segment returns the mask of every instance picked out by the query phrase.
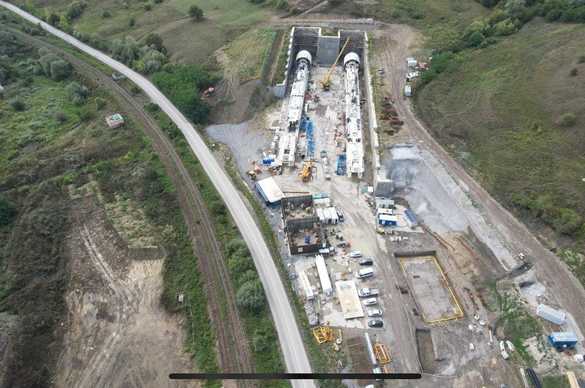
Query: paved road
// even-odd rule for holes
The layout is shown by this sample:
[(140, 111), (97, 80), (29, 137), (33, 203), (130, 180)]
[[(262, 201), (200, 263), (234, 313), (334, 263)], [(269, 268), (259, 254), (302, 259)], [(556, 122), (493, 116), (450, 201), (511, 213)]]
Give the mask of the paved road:
[[(38, 24), (46, 31), (72, 45), (129, 78), (147, 94), (173, 121), (182, 132), (205, 170), (227, 206), (251, 252), (260, 277), (262, 281), (277, 330), (286, 365), (288, 372), (305, 373), (311, 372), (311, 367), (303, 343), (296, 320), (290, 305), (280, 276), (269, 250), (255, 221), (235, 187), (220, 166), (192, 125), (174, 105), (146, 78), (126, 66), (103, 53), (83, 43), (69, 35), (53, 27), (15, 6), (4, 1), (0, 0), (0, 5), (33, 23)], [(295, 388), (315, 388), (313, 380), (298, 380), (291, 382)]]

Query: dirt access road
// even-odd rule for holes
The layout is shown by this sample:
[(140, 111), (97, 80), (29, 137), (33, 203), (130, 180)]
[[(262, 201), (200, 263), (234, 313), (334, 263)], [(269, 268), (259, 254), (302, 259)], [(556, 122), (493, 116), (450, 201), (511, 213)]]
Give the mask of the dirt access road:
[(385, 69), (386, 79), (385, 92), (395, 98), (397, 111), (406, 124), (398, 135), (426, 149), (436, 157), (450, 174), (465, 190), (467, 194), (478, 207), (486, 219), (504, 237), (510, 250), (516, 253), (524, 252), (534, 264), (537, 276), (546, 286), (551, 294), (563, 308), (573, 315), (583, 332), (585, 319), (585, 290), (561, 260), (542, 245), (526, 227), (501, 205), (466, 172), (462, 166), (453, 159), (429, 133), (425, 126), (416, 118), (411, 101), (403, 97), (401, 92), (405, 83), (405, 75), (407, 71), (406, 58), (414, 53), (414, 49), (419, 43), (420, 35), (410, 27), (402, 25), (386, 25), (386, 29), (375, 32), (376, 50), (373, 67)]
[[(96, 84), (108, 88), (121, 105), (125, 106), (125, 112), (140, 124), (147, 136), (152, 140), (154, 148), (165, 166), (167, 173), (171, 178), (179, 196), (179, 203), (188, 226), (195, 253), (198, 258), (201, 270), (207, 280), (207, 292), (209, 299), (210, 316), (215, 324), (215, 330), (218, 341), (218, 357), (222, 370), (228, 372), (253, 371), (252, 359), (242, 322), (239, 317), (235, 301), (235, 296), (219, 243), (215, 236), (212, 222), (199, 191), (172, 145), (160, 127), (144, 110), (141, 103), (108, 76), (85, 62), (55, 46), (15, 30), (9, 30), (37, 47), (46, 47), (64, 57), (74, 66), (77, 71)], [(226, 316), (221, 312), (220, 305), (226, 303)], [(184, 365), (184, 371), (188, 371), (192, 366)], [(248, 382), (241, 382), (240, 386), (250, 386)], [(179, 342), (176, 351), (182, 348), (183, 344)], [(157, 386), (161, 386), (158, 380), (153, 380)], [(123, 353), (133, 353), (125, 349)], [(151, 333), (144, 333), (147, 338)], [(111, 348), (107, 353), (113, 353)]]
[[(283, 283), (268, 247), (251, 211), (247, 208), (243, 199), (225, 171), (221, 167), (201, 137), (193, 126), (165, 95), (161, 92), (146, 78), (116, 60), (70, 36), (11, 4), (0, 0), (0, 5), (15, 13), (75, 47), (126, 76), (144, 91), (146, 95), (164, 111), (180, 130), (224, 201), (249, 248), (264, 288), (278, 334), (286, 366), (289, 372), (310, 373), (312, 370), (296, 319), (287, 296)], [(290, 383), (296, 388), (315, 388), (313, 380), (295, 380)]]

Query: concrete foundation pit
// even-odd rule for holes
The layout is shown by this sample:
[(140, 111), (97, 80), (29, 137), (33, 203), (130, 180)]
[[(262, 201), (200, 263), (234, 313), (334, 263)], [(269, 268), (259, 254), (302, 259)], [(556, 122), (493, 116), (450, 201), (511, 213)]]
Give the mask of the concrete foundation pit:
[(416, 256), (412, 257), (399, 257), (401, 267), (407, 279), (410, 288), (423, 318), (426, 323), (432, 324), (462, 318), (464, 314), (462, 309), (453, 290), (440, 265), (435, 256)]

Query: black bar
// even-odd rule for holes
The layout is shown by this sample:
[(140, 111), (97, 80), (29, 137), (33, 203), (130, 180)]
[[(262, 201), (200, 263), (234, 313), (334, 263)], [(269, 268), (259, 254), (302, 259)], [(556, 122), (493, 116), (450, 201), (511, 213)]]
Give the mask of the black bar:
[(420, 379), (421, 373), (171, 373), (168, 377), (172, 380), (303, 380), (314, 379), (318, 380), (331, 379), (351, 379), (392, 380), (398, 380), (403, 379), (407, 380)]

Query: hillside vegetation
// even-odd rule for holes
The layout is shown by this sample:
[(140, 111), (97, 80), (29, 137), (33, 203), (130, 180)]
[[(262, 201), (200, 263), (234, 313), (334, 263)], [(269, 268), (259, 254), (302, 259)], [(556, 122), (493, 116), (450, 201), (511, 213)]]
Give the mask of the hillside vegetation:
[[(242, 32), (269, 18), (274, 12), (277, 1), (219, 0), (210, 1), (200, 0), (129, 0), (125, 1), (109, 0), (100, 1), (94, 0), (67, 1), (63, 0), (42, 1), (38, 0), (16, 0), (15, 3), (22, 6), (49, 21), (59, 23), (60, 27), (70, 31), (76, 31), (99, 41), (104, 44), (114, 39), (123, 39), (128, 36), (138, 41), (145, 39), (148, 34), (155, 33), (161, 36), (172, 61), (186, 63), (213, 63), (213, 53)], [(201, 19), (190, 16), (190, 9), (194, 5), (204, 13)], [(94, 46), (99, 47), (100, 43), (92, 42)]]
[[(129, 119), (123, 129), (111, 130), (105, 125), (104, 116), (120, 110), (105, 91), (74, 72), (70, 64), (61, 57), (44, 49), (38, 50), (22, 42), (16, 35), (0, 29), (0, 83), (6, 88), (0, 99), (0, 276), (0, 312), (17, 318), (18, 326), (15, 335), (13, 353), (5, 360), (9, 374), (0, 378), (0, 385), (20, 387), (41, 387), (50, 386), (60, 348), (66, 313), (65, 295), (69, 278), (69, 259), (66, 247), (66, 237), (72, 227), (71, 214), (73, 202), (69, 195), (70, 187), (79, 187), (92, 182), (98, 186), (106, 204), (122, 199), (132, 201), (140, 207), (157, 232), (152, 238), (169, 253), (165, 274), (166, 288), (179, 288), (189, 293), (183, 308), (194, 312), (186, 321), (189, 332), (187, 347), (195, 357), (201, 370), (216, 369), (214, 334), (207, 316), (206, 300), (198, 275), (197, 264), (174, 190), (150, 144), (136, 125)], [(2, 23), (8, 24), (9, 18), (2, 18)]]
[(543, 20), (536, 19), (523, 26), (519, 32), (492, 42), (484, 48), (462, 50), (444, 55), (436, 65), (443, 72), (431, 72), (426, 84), (415, 99), (419, 113), (440, 140), (468, 167), (475, 173), (484, 186), (506, 205), (534, 224), (537, 235), (553, 229), (562, 247), (576, 247), (582, 250), (585, 246), (585, 140), (584, 135), (585, 119), (584, 90), (582, 86), (585, 80), (585, 25), (547, 23)]

